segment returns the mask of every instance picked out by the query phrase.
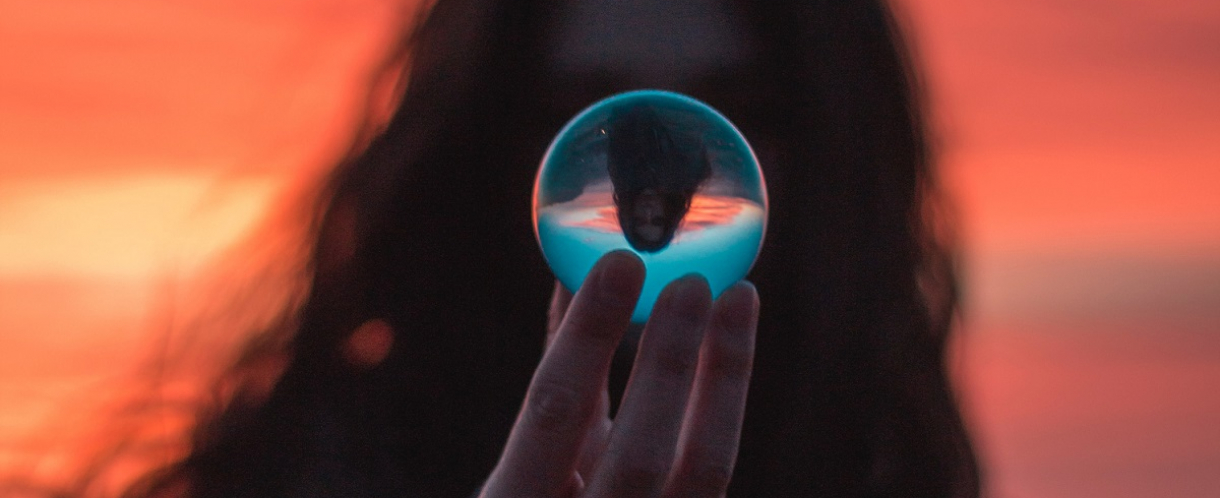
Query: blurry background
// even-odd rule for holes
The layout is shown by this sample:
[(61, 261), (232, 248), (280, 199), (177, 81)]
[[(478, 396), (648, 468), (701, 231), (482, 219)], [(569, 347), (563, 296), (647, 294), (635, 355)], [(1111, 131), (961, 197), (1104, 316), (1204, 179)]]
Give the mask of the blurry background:
[[(1220, 3), (1209, 0), (1008, 0), (901, 0), (896, 7), (913, 37), (926, 77), (945, 181), (957, 199), (965, 248), (963, 271), (967, 296), (962, 335), (954, 346), (953, 368), (994, 497), (1220, 497), (1220, 274)], [(147, 354), (183, 284), (197, 279), (209, 258), (249, 237), (265, 216), (301, 194), (350, 142), (374, 67), (384, 55), (407, 7), (384, 0), (112, 0), (104, 3), (75, 0), (0, 0), (0, 383), (0, 468), (21, 464), (42, 448), (39, 436), (69, 400), (102, 402)]]

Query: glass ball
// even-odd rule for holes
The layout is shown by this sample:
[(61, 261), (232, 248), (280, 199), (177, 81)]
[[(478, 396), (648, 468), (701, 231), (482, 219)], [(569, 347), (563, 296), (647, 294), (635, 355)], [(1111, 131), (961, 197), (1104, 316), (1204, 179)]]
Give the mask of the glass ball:
[(544, 255), (559, 281), (575, 293), (596, 261), (607, 252), (624, 248), (638, 254), (646, 268), (646, 279), (631, 321), (645, 323), (661, 290), (670, 282), (694, 271), (707, 278), (714, 297), (745, 276), (757, 258), (764, 236), (768, 210), (765, 182), (754, 153), (740, 132), (718, 110), (687, 96), (667, 91), (641, 90), (615, 95), (589, 106), (567, 123), (553, 140), (541, 162), (533, 193), (534, 230)]

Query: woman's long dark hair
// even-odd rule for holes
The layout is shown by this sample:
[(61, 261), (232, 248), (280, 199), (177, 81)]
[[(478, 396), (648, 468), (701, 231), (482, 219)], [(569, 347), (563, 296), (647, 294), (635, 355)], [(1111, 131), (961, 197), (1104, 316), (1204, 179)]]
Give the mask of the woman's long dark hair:
[[(292, 362), (266, 400), (255, 405), (236, 403), (202, 427), (193, 454), (142, 489), (149, 496), (185, 482), (194, 497), (414, 496), (469, 496), (491, 472), (542, 350), (552, 278), (534, 240), (529, 209), (533, 175), (551, 137), (580, 108), (612, 93), (631, 89), (608, 73), (597, 82), (571, 82), (551, 70), (546, 53), (556, 30), (556, 1), (441, 0), (410, 40), (409, 80), (398, 111), (380, 135), (336, 171), (326, 200), (313, 259), (314, 280), (291, 347)], [(759, 288), (763, 305), (753, 381), (731, 496), (973, 497), (980, 493), (976, 463), (945, 372), (945, 349), (956, 301), (950, 254), (930, 214), (938, 204), (917, 84), (902, 40), (886, 7), (875, 1), (794, 1), (736, 2), (760, 49), (748, 66), (678, 90), (718, 107), (757, 147), (770, 188), (771, 216), (763, 252), (749, 277)], [(358, 368), (341, 358), (342, 344), (354, 329), (369, 319), (386, 320), (396, 337), (388, 358), (376, 368)]]

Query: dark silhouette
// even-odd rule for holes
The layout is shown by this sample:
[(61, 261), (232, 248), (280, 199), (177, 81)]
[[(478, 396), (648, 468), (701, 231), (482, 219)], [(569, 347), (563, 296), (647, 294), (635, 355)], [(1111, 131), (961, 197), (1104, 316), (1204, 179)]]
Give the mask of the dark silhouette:
[(712, 173), (707, 151), (700, 139), (692, 147), (677, 143), (674, 136), (678, 132), (659, 115), (656, 109), (646, 104), (636, 104), (623, 109), (615, 109), (607, 121), (608, 171), (614, 187), (614, 197), (619, 223), (627, 240), (633, 248), (646, 252), (656, 252), (668, 246), (691, 204), (692, 198), (700, 186)]
[[(771, 212), (766, 245), (751, 275), (763, 302), (744, 430), (729, 497), (975, 497), (979, 486), (975, 460), (945, 372), (945, 348), (956, 303), (951, 253), (944, 240), (936, 187), (920, 110), (920, 95), (903, 42), (886, 7), (876, 0), (729, 2), (714, 21), (738, 26), (721, 45), (744, 48), (703, 73), (628, 72), (637, 66), (583, 70), (555, 62), (574, 42), (558, 35), (583, 19), (564, 14), (563, 2), (545, 0), (442, 0), (404, 46), (413, 55), (400, 108), (382, 133), (336, 169), (320, 212), (308, 299), (293, 316), (291, 350), (291, 363), (265, 401), (234, 398), (199, 426), (194, 449), (185, 460), (146, 479), (130, 496), (167, 496), (182, 485), (195, 498), (470, 496), (494, 467), (542, 351), (552, 279), (535, 243), (527, 204), (534, 174), (551, 136), (580, 109), (608, 95), (637, 88), (662, 88), (688, 94), (722, 111), (754, 145), (769, 184)], [(355, 367), (339, 352), (353, 330), (370, 319), (383, 320), (394, 329), (394, 347), (374, 368)], [(674, 28), (663, 35), (703, 37), (680, 26), (685, 17), (665, 13), (688, 2), (649, 3)]]

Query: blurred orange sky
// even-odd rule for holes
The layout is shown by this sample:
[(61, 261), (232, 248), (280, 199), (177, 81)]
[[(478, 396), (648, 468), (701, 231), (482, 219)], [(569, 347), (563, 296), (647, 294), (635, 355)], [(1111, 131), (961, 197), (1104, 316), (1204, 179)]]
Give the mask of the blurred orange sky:
[[(959, 375), (996, 496), (1220, 496), (1220, 406), (1212, 399), (1220, 387), (1220, 22), (1220, 2), (1205, 0), (1011, 1), (901, 0), (895, 8), (911, 33), (925, 75), (945, 182), (957, 200), (966, 254), (963, 263), (968, 308)], [(110, 0), (0, 0), (0, 228), (0, 468), (19, 452), (13, 443), (55, 410), (55, 403), (99, 378), (119, 376), (143, 352), (165, 281), (189, 280), (212, 256), (246, 238), (270, 209), (303, 190), (349, 143), (373, 68), (385, 54), (409, 5), (383, 0)], [(1142, 384), (1143, 403), (1106, 379)], [(1123, 447), (1108, 434), (1144, 434)], [(1067, 430), (1077, 439), (1046, 436)], [(1109, 441), (1104, 459), (1095, 443)]]

